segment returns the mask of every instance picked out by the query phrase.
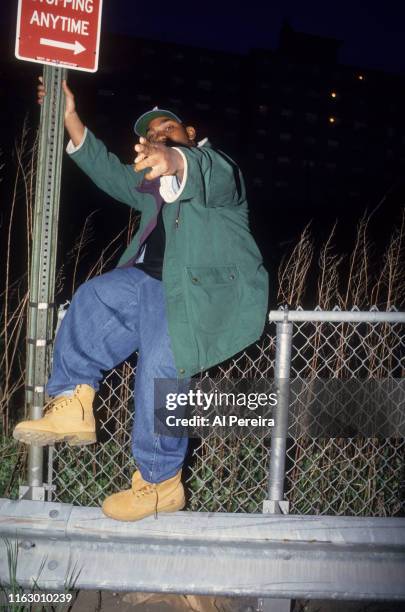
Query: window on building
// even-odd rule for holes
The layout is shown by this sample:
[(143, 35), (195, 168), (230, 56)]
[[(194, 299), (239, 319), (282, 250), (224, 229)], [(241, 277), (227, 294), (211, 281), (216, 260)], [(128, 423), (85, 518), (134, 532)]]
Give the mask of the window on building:
[(199, 58), (200, 63), (204, 65), (213, 65), (214, 63), (214, 57), (209, 55), (201, 55)]
[(257, 159), (261, 161), (264, 160), (265, 156), (263, 152), (256, 152), (255, 157)]
[(355, 152), (360, 153), (364, 153), (365, 145), (366, 144), (362, 141), (359, 141), (353, 140), (352, 145), (352, 150)]
[(331, 171), (335, 171), (337, 167), (337, 164), (333, 162), (329, 162), (325, 164), (327, 170)]
[(257, 188), (261, 188), (263, 185), (263, 179), (260, 177), (255, 177), (253, 180), (253, 185)]
[(137, 94), (136, 97), (139, 101), (146, 102), (151, 100), (151, 96), (152, 95), (146, 94), (139, 93), (141, 94)]
[(183, 85), (185, 81), (183, 77), (177, 76), (173, 76), (172, 79), (173, 83), (177, 86)]
[(235, 72), (239, 70), (241, 66), (241, 63), (239, 59), (232, 59), (228, 57), (227, 62), (227, 72)]
[(280, 164), (289, 164), (291, 160), (290, 159), (289, 157), (285, 156), (278, 156), (277, 158), (277, 162)]
[(306, 114), (305, 112), (305, 118), (307, 122), (312, 124), (316, 123), (318, 119), (318, 115), (317, 115), (314, 113), (307, 112)]
[(357, 130), (365, 129), (367, 126), (367, 124), (365, 122), (356, 120), (354, 123), (354, 128)]
[(305, 144), (312, 146), (315, 145), (316, 141), (317, 140), (313, 137), (310, 136), (306, 137), (305, 138)]
[(225, 113), (229, 116), (237, 117), (240, 113), (239, 109), (232, 107), (227, 107), (225, 109)]
[(282, 109), (281, 112), (281, 116), (287, 118), (291, 118), (293, 114), (292, 110), (290, 109)]
[(207, 111), (211, 109), (212, 108), (210, 104), (197, 102), (195, 105), (195, 107), (199, 110)]
[(292, 137), (291, 133), (283, 132), (284, 133), (280, 133), (280, 141), (285, 142), (291, 141)]
[(258, 111), (262, 116), (266, 116), (268, 114), (269, 110), (269, 109), (268, 105), (264, 104), (260, 104), (258, 107)]
[(222, 81), (223, 87), (226, 92), (235, 94), (237, 91), (239, 96), (240, 83), (236, 80), (232, 80), (226, 82)]
[(282, 189), (288, 187), (288, 183), (287, 181), (277, 180), (279, 181), (275, 181), (275, 186), (280, 189)]
[(197, 87), (202, 90), (207, 91), (211, 91), (212, 89), (212, 81), (207, 79), (201, 79), (197, 81)]
[(339, 146), (339, 141), (334, 139), (328, 139), (327, 143), (329, 148), (334, 149), (338, 148)]
[(262, 137), (266, 136), (268, 132), (267, 131), (267, 130), (263, 128), (259, 128), (258, 130), (257, 128), (257, 135), (261, 137)]
[(156, 54), (156, 49), (155, 49), (151, 47), (143, 47), (141, 50), (141, 55), (144, 56), (151, 56)]

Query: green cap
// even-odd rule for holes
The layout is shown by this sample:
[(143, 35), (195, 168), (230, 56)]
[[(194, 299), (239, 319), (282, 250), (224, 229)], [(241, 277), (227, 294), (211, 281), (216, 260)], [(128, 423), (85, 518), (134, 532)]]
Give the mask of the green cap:
[(149, 124), (152, 120), (158, 117), (167, 117), (176, 121), (182, 123), (181, 119), (171, 111), (160, 109), (156, 106), (151, 110), (146, 112), (139, 117), (135, 123), (134, 128), (135, 133), (139, 136), (145, 137), (146, 135)]

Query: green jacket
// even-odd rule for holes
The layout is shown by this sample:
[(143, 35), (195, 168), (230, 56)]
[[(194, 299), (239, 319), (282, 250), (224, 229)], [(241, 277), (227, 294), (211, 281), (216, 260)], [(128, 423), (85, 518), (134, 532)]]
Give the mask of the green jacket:
[[(268, 295), (268, 276), (263, 264), (261, 255), (249, 229), (247, 204), (243, 177), (233, 161), (207, 144), (199, 148), (177, 147), (186, 157), (185, 187), (175, 201), (163, 205), (163, 220), (166, 233), (166, 242), (162, 278), (164, 285), (170, 338), (179, 377), (190, 376), (224, 361), (260, 338), (265, 324)], [(142, 233), (156, 214), (156, 194), (160, 182), (143, 180), (144, 172), (136, 173), (131, 165), (124, 165), (88, 130), (87, 135), (81, 147), (70, 156), (97, 186), (114, 198), (141, 212), (140, 226), (131, 243), (122, 256), (118, 265), (123, 265), (137, 254)], [(147, 192), (139, 193), (142, 183)]]

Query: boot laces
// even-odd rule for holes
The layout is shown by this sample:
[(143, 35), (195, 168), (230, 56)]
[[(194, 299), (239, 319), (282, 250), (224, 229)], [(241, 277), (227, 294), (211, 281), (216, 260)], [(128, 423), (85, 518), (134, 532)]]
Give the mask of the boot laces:
[(73, 398), (71, 398), (67, 397), (66, 399), (62, 400), (58, 400), (58, 398), (54, 398), (47, 403), (44, 407), (43, 411), (43, 415), (54, 412), (58, 411), (61, 408), (67, 405), (71, 402)]
[(157, 493), (155, 484), (148, 484), (143, 486), (135, 492), (135, 494), (136, 498), (143, 497), (152, 493), (152, 492), (156, 492)]
[[(77, 399), (79, 401), (82, 411), (82, 418), (84, 421), (85, 415), (84, 407), (76, 390), (72, 396), (66, 397), (62, 400), (57, 397), (50, 400), (44, 407), (43, 412), (43, 416), (48, 413), (56, 412), (61, 408), (73, 402), (74, 399)], [(78, 391), (80, 388), (80, 384), (77, 389)]]
[(153, 493), (155, 493), (156, 496), (155, 501), (154, 514), (154, 518), (157, 519), (158, 496), (158, 492), (156, 484), (151, 484), (151, 483), (143, 486), (134, 493), (136, 499), (142, 498)]

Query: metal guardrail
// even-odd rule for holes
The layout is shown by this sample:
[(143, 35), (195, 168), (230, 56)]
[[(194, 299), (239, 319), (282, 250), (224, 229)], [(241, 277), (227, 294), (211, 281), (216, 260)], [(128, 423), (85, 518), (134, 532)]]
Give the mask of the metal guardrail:
[[(66, 576), (72, 573), (77, 577), (75, 588), (86, 589), (250, 596), (273, 598), (296, 598), (366, 600), (405, 600), (405, 518), (375, 518), (312, 516), (289, 516), (223, 513), (181, 512), (150, 517), (135, 523), (119, 522), (106, 518), (98, 508), (75, 507), (69, 504), (23, 500), (15, 501), (0, 499), (0, 551), (4, 546), (3, 537), (19, 545), (18, 582), (27, 588), (40, 573), (39, 583), (42, 589), (63, 590)], [(0, 553), (0, 579), (4, 584), (8, 578), (6, 554)]]

